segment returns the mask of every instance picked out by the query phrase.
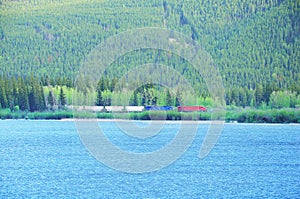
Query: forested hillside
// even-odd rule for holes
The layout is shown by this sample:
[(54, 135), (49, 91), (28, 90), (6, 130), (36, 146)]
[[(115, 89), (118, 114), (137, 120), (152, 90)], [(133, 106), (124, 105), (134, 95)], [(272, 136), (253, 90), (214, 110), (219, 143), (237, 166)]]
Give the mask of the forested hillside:
[[(300, 1), (296, 0), (217, 0), (213, 1), (205, 0), (194, 1), (174, 0), (145, 0), (141, 1), (129, 0), (120, 1), (116, 0), (27, 0), (13, 1), (5, 0), (0, 2), (0, 68), (1, 82), (9, 81), (13, 84), (20, 79), (25, 82), (29, 82), (32, 73), (45, 85), (66, 85), (71, 88), (78, 71), (86, 55), (99, 44), (109, 37), (130, 29), (145, 27), (158, 27), (171, 29), (181, 32), (197, 42), (209, 53), (222, 76), (226, 93), (226, 103), (241, 106), (259, 106), (264, 103), (269, 104), (284, 91), (290, 100), (290, 106), (294, 107), (297, 103), (297, 96), (300, 92)], [(209, 96), (205, 83), (201, 77), (196, 76), (189, 64), (174, 54), (170, 56), (168, 52), (146, 49), (127, 54), (117, 60), (107, 73), (107, 79), (119, 78), (131, 68), (144, 63), (155, 63), (171, 65), (192, 83), (201, 96)], [(13, 91), (3, 88), (0, 93), (8, 95)], [(1, 103), (1, 107), (8, 106)]]

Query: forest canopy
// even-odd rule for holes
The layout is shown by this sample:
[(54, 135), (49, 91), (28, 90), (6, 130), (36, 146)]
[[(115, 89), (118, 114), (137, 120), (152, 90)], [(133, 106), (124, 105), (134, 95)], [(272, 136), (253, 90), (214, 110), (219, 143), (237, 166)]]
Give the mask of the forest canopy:
[[(281, 96), (290, 96), (289, 107), (296, 107), (300, 91), (300, 37), (300, 1), (290, 0), (241, 0), (237, 1), (225, 0), (208, 1), (158, 0), (137, 1), (131, 0), (120, 1), (116, 0), (95, 0), (91, 1), (81, 0), (31, 0), (15, 1), (3, 0), (0, 5), (0, 84), (1, 108), (12, 107), (18, 104), (21, 109), (34, 111), (46, 108), (49, 93), (39, 97), (34, 97), (35, 101), (45, 100), (45, 103), (29, 106), (32, 101), (31, 97), (21, 105), (19, 101), (10, 97), (15, 91), (20, 95), (25, 95), (29, 96), (41, 92), (40, 86), (56, 85), (65, 86), (72, 88), (82, 63), (87, 55), (97, 46), (106, 39), (121, 32), (137, 28), (148, 27), (157, 27), (170, 29), (182, 33), (202, 46), (211, 56), (222, 77), (226, 93), (226, 104), (241, 106), (254, 106), (258, 107), (264, 104), (279, 108), (283, 105), (275, 104)], [(179, 57), (168, 52), (149, 49), (142, 49), (124, 55), (116, 60), (105, 74), (105, 78), (110, 82), (120, 78), (134, 66), (149, 63), (170, 65), (192, 83), (199, 97), (209, 98), (206, 84), (202, 77), (195, 73), (189, 63)], [(98, 91), (94, 87), (90, 92), (94, 94)], [(163, 90), (164, 94), (159, 94), (165, 97), (167, 90)]]

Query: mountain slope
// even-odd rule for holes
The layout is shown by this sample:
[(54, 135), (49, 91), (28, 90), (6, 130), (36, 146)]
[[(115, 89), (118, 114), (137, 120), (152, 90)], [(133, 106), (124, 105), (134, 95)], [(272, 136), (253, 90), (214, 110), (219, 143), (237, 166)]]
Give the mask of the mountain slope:
[[(214, 1), (183, 1), (177, 0), (161, 1), (157, 0), (139, 1), (127, 0), (122, 2), (115, 0), (111, 1), (61, 0), (44, 1), (3, 1), (1, 6), (0, 31), (0, 73), (8, 75), (28, 76), (33, 72), (37, 76), (43, 79), (49, 76), (53, 83), (71, 85), (84, 58), (90, 51), (107, 38), (120, 32), (136, 28), (147, 27), (159, 27), (171, 29), (178, 31), (197, 41), (212, 57), (222, 76), (227, 93), (227, 103), (237, 102), (236, 96), (243, 95), (254, 96), (258, 86), (268, 95), (261, 101), (268, 101), (270, 93), (274, 90), (282, 89), (300, 92), (299, 80), (300, 76), (300, 46), (299, 1), (287, 0), (273, 0), (263, 1), (259, 0), (241, 1), (220, 0)], [(143, 50), (125, 55), (126, 59), (117, 60), (112, 70), (107, 72), (109, 77), (120, 77), (132, 67), (144, 63), (152, 63), (171, 64), (166, 57), (168, 53), (148, 50)], [(172, 65), (189, 80), (193, 85), (204, 93), (205, 84), (201, 77), (195, 76), (190, 65), (172, 54)]]

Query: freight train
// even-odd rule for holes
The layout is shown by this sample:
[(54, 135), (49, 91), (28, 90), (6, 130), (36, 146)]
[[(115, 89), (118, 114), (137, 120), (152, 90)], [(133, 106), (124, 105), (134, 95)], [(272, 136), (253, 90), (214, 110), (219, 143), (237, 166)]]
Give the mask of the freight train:
[(165, 111), (176, 110), (176, 108), (178, 112), (206, 112), (207, 110), (207, 108), (203, 106), (179, 106), (175, 108), (174, 108), (171, 106), (145, 106), (145, 110), (150, 111), (150, 110), (153, 111)]
[(74, 109), (78, 111), (87, 110), (85, 111), (100, 112), (134, 112), (153, 111), (172, 111), (172, 110), (180, 112), (206, 112), (207, 110), (207, 108), (203, 106), (180, 106), (176, 107), (168, 106), (104, 106), (71, 106), (68, 108)]

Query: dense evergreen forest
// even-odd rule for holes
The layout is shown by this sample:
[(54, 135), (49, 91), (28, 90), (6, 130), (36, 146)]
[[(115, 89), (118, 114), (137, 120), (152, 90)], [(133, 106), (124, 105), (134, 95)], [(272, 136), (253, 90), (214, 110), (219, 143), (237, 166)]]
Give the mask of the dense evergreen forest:
[[(203, 0), (196, 1), (172, 0), (144, 0), (140, 1), (130, 0), (119, 1), (115, 0), (21, 0), (17, 1), (3, 0), (0, 5), (0, 108), (6, 108), (33, 111), (39, 111), (72, 103), (69, 96), (65, 96), (66, 88), (70, 89), (74, 87), (74, 82), (81, 65), (85, 57), (90, 51), (107, 38), (127, 30), (145, 27), (160, 27), (178, 31), (184, 34), (201, 45), (211, 56), (215, 65), (221, 73), (226, 93), (226, 105), (247, 106), (257, 107), (268, 106), (273, 108), (296, 107), (300, 104), (300, 1), (294, 0), (217, 0), (213, 1)], [(114, 94), (112, 88), (121, 76), (135, 66), (150, 63), (170, 65), (191, 82), (197, 92), (197, 99), (189, 101), (188, 96), (178, 89), (174, 94), (167, 89), (154, 85), (147, 85), (137, 90), (133, 96), (117, 96), (121, 98), (130, 98), (129, 103), (133, 105), (143, 105), (147, 104), (170, 105), (203, 103), (213, 106), (204, 80), (195, 73), (189, 63), (176, 55), (167, 52), (148, 49), (143, 49), (127, 54), (117, 59), (106, 73), (106, 77), (99, 79), (98, 87), (88, 91), (91, 99), (94, 95), (96, 100), (92, 102), (98, 105), (109, 105)], [(62, 94), (53, 95), (53, 91), (48, 89), (49, 85), (60, 86), (57, 92)]]

